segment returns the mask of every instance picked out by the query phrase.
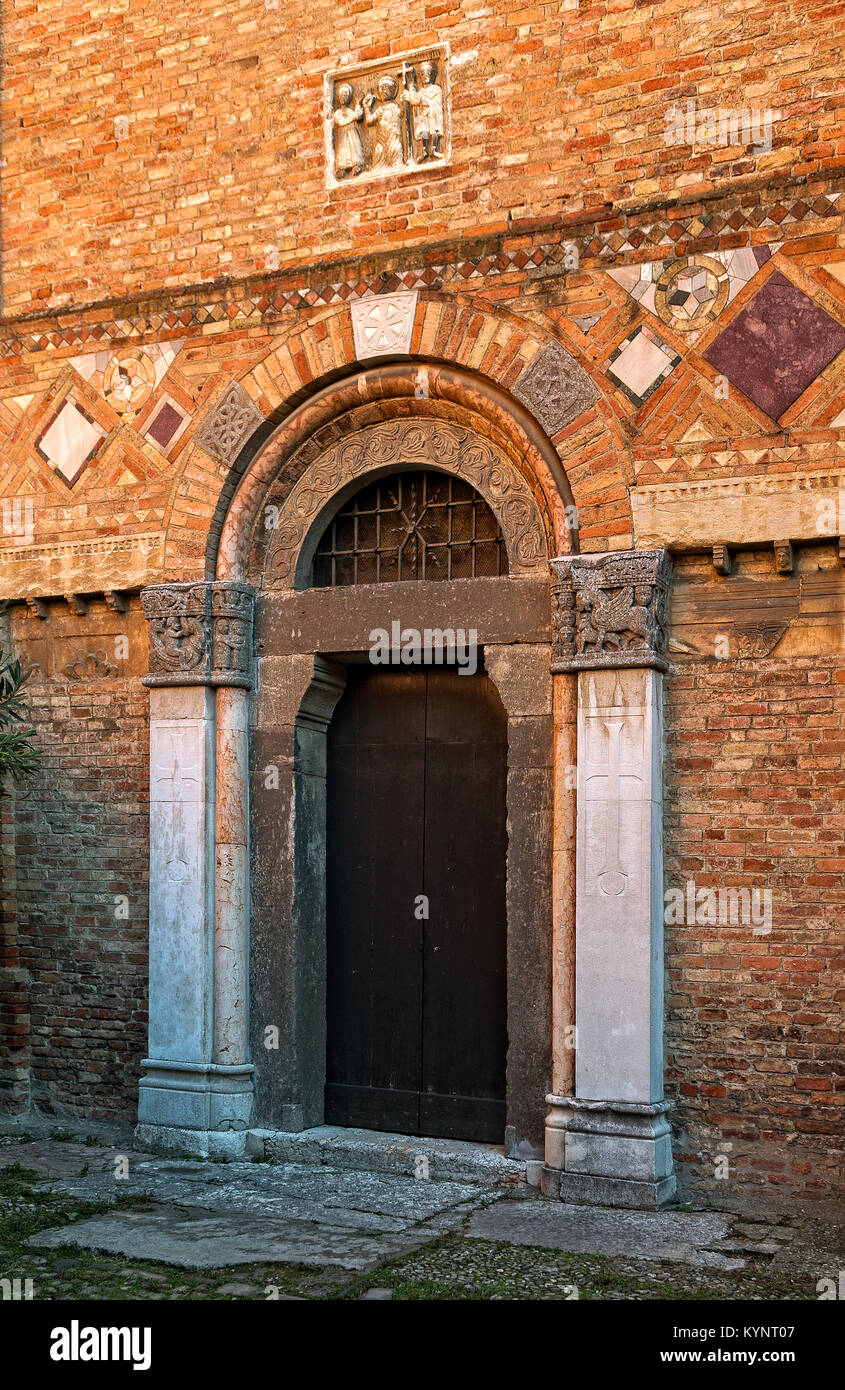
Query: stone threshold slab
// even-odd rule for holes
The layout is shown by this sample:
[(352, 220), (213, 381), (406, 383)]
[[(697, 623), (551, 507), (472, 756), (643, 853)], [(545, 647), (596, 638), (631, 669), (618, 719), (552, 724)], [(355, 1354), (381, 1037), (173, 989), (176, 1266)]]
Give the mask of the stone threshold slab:
[(246, 1148), (250, 1157), (267, 1159), (274, 1162), (327, 1166), (334, 1169), (386, 1173), (433, 1180), (483, 1184), (493, 1186), (515, 1186), (526, 1182), (526, 1161), (506, 1158), (503, 1147), (458, 1140), (418, 1137), (333, 1126), (321, 1126), (296, 1133), (255, 1129), (248, 1132)]

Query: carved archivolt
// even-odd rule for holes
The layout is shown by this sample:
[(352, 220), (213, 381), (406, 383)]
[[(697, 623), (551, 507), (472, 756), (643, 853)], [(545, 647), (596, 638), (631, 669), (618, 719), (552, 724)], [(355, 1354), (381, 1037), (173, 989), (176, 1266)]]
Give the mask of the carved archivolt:
[(264, 522), (273, 532), (266, 565), (267, 586), (277, 589), (294, 589), (298, 562), (306, 541), (318, 528), (316, 524), (330, 500), (353, 481), (373, 472), (407, 466), (439, 469), (465, 479), (485, 499), (500, 524), (508, 554), (511, 575), (547, 574), (547, 539), (540, 508), (524, 476), (499, 448), (466, 428), (449, 423), (418, 418), (398, 420), (370, 426), (332, 446), (305, 471), (275, 515), (273, 509), (266, 509)]

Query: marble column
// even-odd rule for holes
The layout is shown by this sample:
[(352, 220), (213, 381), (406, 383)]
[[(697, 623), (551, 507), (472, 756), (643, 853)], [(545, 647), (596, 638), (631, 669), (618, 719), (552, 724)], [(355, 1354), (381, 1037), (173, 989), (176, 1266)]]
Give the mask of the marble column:
[(577, 672), (577, 773), (575, 955), (575, 1078), (571, 1091), (547, 1096), (546, 1162), (542, 1181), (543, 1191), (569, 1201), (652, 1208), (667, 1202), (676, 1190), (663, 1084), (662, 681), (667, 670), (665, 616), (670, 560), (664, 551), (631, 551), (559, 558), (553, 561), (554, 673)]
[(214, 1156), (236, 1156), (244, 1152), (246, 1131), (252, 1118), (252, 1072), (247, 1047), (248, 902), (247, 865), (248, 788), (246, 751), (248, 694), (251, 685), (252, 591), (245, 583), (225, 582), (152, 586), (142, 592), (142, 602), (150, 627), (150, 673), (144, 679), (151, 701), (149, 1056), (142, 1062), (136, 1142), (160, 1152), (190, 1152)]

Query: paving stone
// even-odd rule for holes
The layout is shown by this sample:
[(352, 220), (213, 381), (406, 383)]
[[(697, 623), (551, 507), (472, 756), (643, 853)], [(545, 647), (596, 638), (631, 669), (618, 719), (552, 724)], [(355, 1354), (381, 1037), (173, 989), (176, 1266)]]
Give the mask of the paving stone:
[(432, 1239), (432, 1232), (371, 1234), (343, 1227), (292, 1220), (276, 1220), (241, 1212), (208, 1214), (171, 1207), (161, 1207), (140, 1212), (118, 1211), (31, 1236), (28, 1244), (47, 1249), (70, 1243), (88, 1249), (189, 1268), (220, 1268), (263, 1260), (312, 1266), (336, 1265), (366, 1272), (385, 1260), (412, 1252)]
[[(474, 1237), (575, 1252), (633, 1256), (653, 1260), (666, 1259), (724, 1268), (728, 1252), (723, 1255), (715, 1247), (728, 1236), (728, 1217), (719, 1213), (638, 1212), (617, 1209), (607, 1210), (582, 1206), (525, 1200), (517, 1202), (501, 1202), (472, 1215), (468, 1235)], [(742, 1261), (733, 1261), (731, 1267), (742, 1268)]]
[(445, 1230), (454, 1228), (474, 1206), (491, 1199), (490, 1190), (471, 1183), (418, 1181), (396, 1174), (355, 1170), (344, 1171), (293, 1164), (268, 1165), (249, 1163), (216, 1164), (148, 1159), (138, 1164), (126, 1180), (115, 1181), (111, 1171), (92, 1173), (83, 1178), (60, 1179), (52, 1188), (87, 1201), (114, 1201), (118, 1192), (151, 1196), (156, 1201), (222, 1212), (264, 1213), (275, 1218), (289, 1217), (370, 1231), (399, 1232), (418, 1221), (429, 1221)]
[(0, 1168), (6, 1168), (17, 1164), (46, 1178), (57, 1178), (78, 1176), (87, 1168), (89, 1172), (107, 1170), (112, 1171), (115, 1155), (124, 1151), (102, 1146), (89, 1146), (85, 1144), (51, 1140), (15, 1143), (3, 1146), (0, 1150)]
[(738, 1223), (738, 1227), (734, 1233), (737, 1238), (745, 1238), (752, 1241), (785, 1241), (792, 1240), (796, 1234), (794, 1230), (787, 1228), (775, 1228), (767, 1224), (756, 1224)]

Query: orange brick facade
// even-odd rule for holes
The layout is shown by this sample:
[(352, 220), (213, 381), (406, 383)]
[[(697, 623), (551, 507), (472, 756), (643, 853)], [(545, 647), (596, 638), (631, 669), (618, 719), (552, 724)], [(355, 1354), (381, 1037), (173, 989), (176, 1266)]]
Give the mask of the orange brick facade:
[[(718, 1187), (720, 1155), (734, 1180), (826, 1196), (842, 1182), (845, 660), (845, 517), (821, 515), (845, 488), (845, 122), (842, 6), (821, 4), (800, 27), (792, 5), (590, 4), (409, 3), (397, 10), (355, 1), (300, 9), (274, 0), (168, 7), (157, 1), (140, 6), (17, 3), (9, 8), (4, 59), (3, 296), (0, 326), (0, 574), (7, 645), (33, 670), (30, 705), (48, 770), (3, 804), (5, 1109), (131, 1122), (146, 1016), (147, 637), (137, 593), (148, 584), (214, 579), (219, 535), (248, 462), (305, 402), (360, 372), (350, 307), (373, 295), (416, 293), (408, 357), (460, 369), (518, 401), (521, 378), (551, 345), (562, 348), (586, 381), (582, 409), (546, 435), (573, 496), (582, 553), (663, 546), (675, 552), (667, 715), (665, 882), (771, 888), (772, 932), (758, 937), (731, 925), (667, 924), (666, 1076), (679, 1170), (692, 1188)], [(448, 164), (340, 187), (326, 186), (325, 74), (436, 44), (448, 44), (452, 148)], [(722, 335), (755, 319), (775, 341), (800, 340), (790, 398), (772, 415), (760, 363), (743, 378), (743, 341), (723, 368)], [(769, 113), (771, 144), (666, 138), (689, 108)], [(58, 468), (49, 430), (69, 399), (85, 421), (93, 455)], [(706, 277), (711, 303), (689, 323), (668, 300), (683, 270)], [(253, 409), (251, 425), (231, 449), (221, 442), (220, 408), (235, 384)], [(115, 362), (148, 373), (134, 410), (115, 393)], [(695, 508), (741, 494), (747, 510), (723, 522)], [(282, 502), (293, 481), (282, 471), (272, 500)], [(799, 509), (807, 495), (821, 508), (817, 522)], [(649, 381), (646, 352), (663, 354)], [(713, 547), (729, 546), (723, 574)]]

